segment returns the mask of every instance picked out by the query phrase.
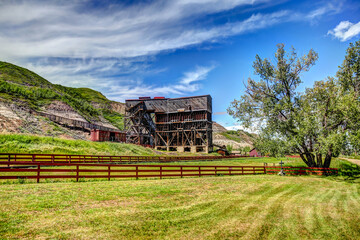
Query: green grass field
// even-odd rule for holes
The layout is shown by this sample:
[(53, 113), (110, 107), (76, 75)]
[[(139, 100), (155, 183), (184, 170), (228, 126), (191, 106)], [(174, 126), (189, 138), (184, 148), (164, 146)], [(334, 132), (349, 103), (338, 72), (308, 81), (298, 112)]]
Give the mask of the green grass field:
[(8, 184), (0, 186), (0, 239), (240, 239), (358, 239), (360, 231), (360, 220), (359, 185), (331, 178), (315, 177), (285, 177), (261, 175), (255, 176), (214, 177), (152, 180), (140, 180), (51, 183), (29, 184)]
[[(81, 179), (80, 183), (68, 179), (42, 180), (38, 185), (32, 180), (0, 181), (0, 239), (241, 239), (358, 239), (360, 235), (360, 208), (359, 197), (360, 191), (359, 178), (350, 177), (346, 175), (334, 177), (300, 176), (292, 176), (250, 175), (250, 176), (170, 178), (161, 179), (119, 179), (108, 181), (104, 179)], [(143, 154), (130, 149), (126, 144), (98, 143), (18, 135), (0, 135), (0, 152), (16, 151), (39, 152), (50, 152), (55, 150), (61, 153), (123, 154), (127, 151), (132, 155)], [(256, 165), (263, 166), (265, 161), (268, 165), (278, 164), (281, 159), (269, 158), (240, 158), (214, 161), (190, 162), (181, 163), (188, 165)], [(331, 166), (353, 173), (355, 168), (359, 173), (359, 168), (344, 160), (333, 159)], [(286, 166), (305, 166), (301, 159), (291, 158), (282, 158)], [(167, 165), (180, 164), (176, 162)]]
[(0, 153), (37, 153), (60, 154), (77, 154), (100, 155), (155, 155), (155, 153), (152, 149), (130, 144), (106, 142), (94, 142), (82, 140), (70, 140), (52, 137), (47, 137), (30, 135), (16, 134), (0, 134)]

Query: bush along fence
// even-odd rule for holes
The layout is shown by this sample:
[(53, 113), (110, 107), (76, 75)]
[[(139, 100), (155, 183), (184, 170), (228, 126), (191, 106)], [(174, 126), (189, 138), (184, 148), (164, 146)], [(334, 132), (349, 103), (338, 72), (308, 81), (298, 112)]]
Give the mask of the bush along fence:
[(75, 179), (77, 182), (79, 179), (92, 178), (104, 178), (109, 180), (112, 178), (152, 178), (187, 177), (217, 176), (238, 175), (244, 175), (265, 174), (267, 169), (263, 166), (210, 166), (188, 165), (137, 165), (131, 164), (127, 165), (113, 164), (70, 163), (18, 162), (10, 162), (11, 167), (7, 167), (9, 162), (0, 162), (0, 179), (36, 179), (38, 183), (42, 179), (60, 178), (67, 179)]
[(57, 154), (31, 154), (9, 153), (0, 153), (0, 161), (17, 162), (40, 162), (63, 163), (125, 163), (148, 162), (164, 162), (187, 161), (210, 160), (214, 160), (229, 159), (233, 158), (246, 157), (241, 155), (219, 156), (120, 156), (98, 155), (79, 155)]

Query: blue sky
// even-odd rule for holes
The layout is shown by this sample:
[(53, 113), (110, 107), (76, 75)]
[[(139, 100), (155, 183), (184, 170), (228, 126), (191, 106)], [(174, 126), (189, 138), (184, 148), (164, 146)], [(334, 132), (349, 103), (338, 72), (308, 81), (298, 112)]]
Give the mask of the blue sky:
[(120, 1), (89, 1), (85, 0), (71, 1), (13, 1), (1, 0), (0, 5), (0, 60), (17, 64), (32, 70), (54, 83), (75, 87), (89, 87), (101, 92), (110, 99), (118, 101), (141, 96), (156, 96), (175, 97), (210, 94), (213, 98), (214, 120), (227, 127), (236, 126), (236, 121), (225, 113), (231, 101), (243, 94), (244, 82), (250, 77), (254, 77), (252, 66), (256, 54), (272, 59), (278, 43), (284, 43), (287, 49), (294, 45), (299, 55), (306, 54), (312, 47), (319, 55), (319, 61), (310, 71), (302, 75), (303, 83), (299, 90), (311, 87), (314, 81), (322, 80), (328, 76), (334, 76), (345, 55), (349, 43), (358, 40), (360, 35), (360, 1), (314, 1), (222, 0)]

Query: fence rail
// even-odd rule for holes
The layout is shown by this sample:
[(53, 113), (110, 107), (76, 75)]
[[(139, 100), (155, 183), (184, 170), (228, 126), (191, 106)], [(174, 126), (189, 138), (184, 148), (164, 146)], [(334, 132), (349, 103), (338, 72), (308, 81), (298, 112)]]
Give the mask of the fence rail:
[[(338, 174), (338, 169), (336, 168), (326, 168), (308, 167), (283, 167), (283, 171), (288, 175), (334, 175)], [(281, 168), (280, 166), (267, 166), (266, 169), (266, 173), (269, 174), (277, 174), (280, 172)]]
[(0, 161), (17, 162), (40, 162), (63, 163), (123, 163), (146, 162), (166, 162), (183, 161), (206, 160), (215, 160), (237, 158), (242, 157), (246, 157), (241, 155), (221, 156), (120, 156), (98, 155), (79, 155), (57, 154), (31, 154), (9, 153), (0, 153)]
[[(4, 167), (0, 167), (0, 179), (36, 179), (38, 183), (41, 179), (62, 178), (67, 179), (71, 178), (77, 180), (85, 178), (104, 178), (109, 180), (112, 178), (159, 178), (161, 179), (167, 177), (192, 177), (232, 175), (243, 175), (266, 174), (266, 167), (262, 166), (210, 166), (188, 165), (136, 165), (132, 164), (126, 165), (104, 164), (68, 163), (20, 162), (12, 162), (9, 164), (13, 167), (5, 167), (10, 163), (6, 161), (4, 162), (0, 162), (0, 166), (5, 165)], [(22, 166), (32, 166), (32, 168), (16, 168), (15, 165)]]
[[(204, 176), (233, 175), (276, 174), (280, 172), (281, 166), (238, 166), (216, 165), (218, 166), (194, 165), (134, 164), (132, 163), (151, 162), (172, 162), (176, 161), (209, 160), (237, 158), (244, 156), (138, 156), (109, 156), (87, 155), (46, 154), (28, 154), (6, 153), (0, 153), (0, 179), (36, 179), (38, 183), (40, 179), (57, 178), (72, 178), (78, 180), (84, 178), (106, 178), (109, 180), (112, 178), (144, 178), (185, 177)], [(338, 173), (338, 169), (334, 168), (285, 167), (282, 168), (287, 175), (332, 175)]]

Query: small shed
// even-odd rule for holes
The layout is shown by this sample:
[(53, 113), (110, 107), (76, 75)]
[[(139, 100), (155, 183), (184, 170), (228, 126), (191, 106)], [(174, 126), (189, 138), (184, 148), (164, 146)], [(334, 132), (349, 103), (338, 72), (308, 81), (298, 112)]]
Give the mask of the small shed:
[(93, 141), (101, 142), (105, 141), (122, 142), (126, 142), (126, 134), (125, 132), (115, 131), (108, 131), (96, 129), (93, 129), (92, 131), (91, 129), (90, 140)]
[(257, 151), (256, 148), (252, 148), (254, 149), (250, 150), (249, 155), (251, 157), (262, 157), (260, 152)]

